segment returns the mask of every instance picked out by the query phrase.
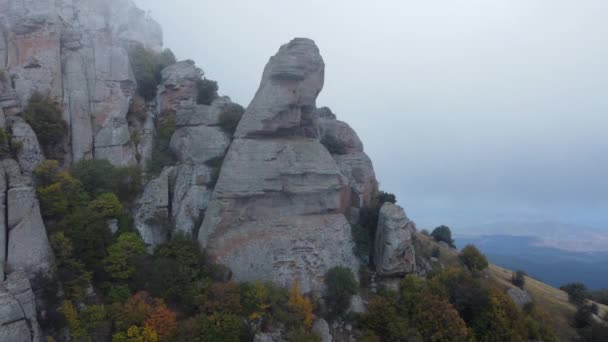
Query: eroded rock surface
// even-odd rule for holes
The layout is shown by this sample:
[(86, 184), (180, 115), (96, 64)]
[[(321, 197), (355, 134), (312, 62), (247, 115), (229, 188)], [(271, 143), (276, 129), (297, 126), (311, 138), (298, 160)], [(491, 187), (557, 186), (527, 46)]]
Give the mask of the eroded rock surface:
[(401, 276), (407, 273), (414, 272), (416, 267), (414, 248), (412, 244), (412, 235), (416, 229), (414, 223), (408, 219), (403, 208), (391, 203), (385, 203), (380, 209), (377, 229), (375, 241), (374, 258), (377, 274), (382, 277), (390, 277)]
[(225, 158), (212, 199), (199, 232), (199, 241), (217, 261), (231, 268), (237, 280), (270, 280), (286, 286), (298, 278), (304, 292), (323, 288), (322, 277), (326, 270), (337, 265), (349, 267), (356, 273), (358, 266), (354, 256), (350, 227), (344, 215), (350, 204), (349, 183), (330, 154), (319, 142), (319, 129), (315, 103), (324, 81), (324, 63), (314, 42), (307, 39), (295, 39), (282, 47), (266, 66), (260, 87), (238, 126), (235, 137)]
[(329, 137), (343, 147), (343, 153), (339, 154), (332, 154), (342, 174), (348, 179), (351, 193), (349, 210), (346, 214), (350, 222), (354, 224), (358, 222), (361, 208), (367, 206), (370, 202), (374, 192), (378, 186), (373, 166), (371, 160), (364, 151), (363, 144), (354, 130), (346, 123), (335, 119), (334, 115), (323, 114), (329, 109), (323, 108), (317, 111), (321, 117), (319, 120), (319, 125), (321, 138)]
[(68, 162), (89, 158), (109, 159), (115, 165), (133, 165), (137, 164), (136, 151), (131, 141), (126, 117), (136, 86), (126, 50), (131, 46), (140, 45), (159, 52), (162, 45), (162, 32), (160, 26), (152, 20), (130, 0), (57, 1), (51, 0), (0, 0), (0, 78), (9, 79), (10, 89), (4, 89), (0, 95), (0, 106), (5, 115), (18, 113), (20, 108), (25, 107), (34, 92), (38, 92), (63, 105), (64, 117), (69, 127)]
[[(219, 127), (220, 112), (232, 102), (227, 98), (219, 98), (210, 105), (196, 105), (199, 85), (197, 81), (201, 79), (202, 71), (191, 61), (182, 61), (163, 69), (163, 81), (158, 90), (159, 122), (175, 122), (176, 129), (172, 136), (170, 143), (170, 151), (176, 159), (176, 164), (169, 175), (164, 173), (147, 185), (136, 213), (136, 225), (149, 246), (153, 247), (166, 240), (167, 232), (160, 234), (157, 228), (147, 222), (163, 220), (171, 233), (183, 233), (192, 237), (200, 225), (204, 213), (208, 206), (222, 160), (231, 142), (231, 137)], [(157, 197), (162, 199), (162, 203), (158, 202)]]
[(37, 342), (41, 340), (41, 335), (36, 316), (36, 309), (35, 298), (26, 275), (19, 272), (13, 272), (6, 281), (0, 284), (0, 341), (13, 342)]
[(24, 271), (31, 279), (39, 271), (45, 272), (49, 270), (53, 259), (48, 240), (45, 227), (40, 213), (40, 209), (35, 190), (31, 183), (31, 178), (22, 174), (18, 163), (10, 158), (0, 162), (1, 167), (0, 174), (0, 201), (4, 210), (1, 211), (0, 231), (4, 231), (6, 251), (6, 270), (17, 271)]

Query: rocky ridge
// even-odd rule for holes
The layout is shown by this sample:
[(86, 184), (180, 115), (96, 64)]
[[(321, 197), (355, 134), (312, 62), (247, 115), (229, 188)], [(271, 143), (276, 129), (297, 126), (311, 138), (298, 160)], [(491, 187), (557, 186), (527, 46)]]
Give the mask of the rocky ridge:
[[(370, 204), (378, 186), (372, 163), (355, 131), (347, 124), (317, 107), (316, 100), (323, 87), (325, 66), (318, 48), (311, 39), (297, 38), (281, 47), (265, 68), (260, 86), (233, 134), (222, 127), (221, 114), (233, 104), (228, 97), (220, 97), (208, 105), (197, 103), (202, 71), (190, 60), (180, 61), (163, 69), (155, 98), (138, 104), (137, 84), (127, 51), (136, 45), (158, 53), (162, 48), (162, 32), (159, 26), (129, 0), (94, 0), (83, 2), (67, 0), (0, 0), (0, 126), (20, 148), (0, 161), (0, 282), (7, 278), (0, 290), (0, 324), (0, 340), (39, 341), (33, 293), (29, 284), (39, 273), (50, 274), (53, 268), (53, 258), (36, 193), (33, 171), (46, 158), (59, 158), (64, 169), (83, 159), (106, 159), (116, 166), (145, 166), (154, 149), (159, 125), (170, 123), (175, 127), (168, 146), (176, 160), (147, 182), (133, 209), (135, 227), (150, 250), (179, 232), (197, 238), (215, 262), (229, 266), (236, 281), (263, 280), (286, 286), (298, 279), (304, 292), (323, 290), (324, 272), (335, 266), (345, 266), (357, 274), (361, 262), (355, 257), (351, 226), (359, 221), (360, 210)], [(410, 232), (415, 228), (402, 211), (383, 209), (376, 256), (380, 275), (389, 277), (415, 271)], [(33, 129), (21, 116), (35, 92), (59, 104), (68, 127), (68, 135), (57, 156), (46, 156)], [(134, 121), (129, 117), (134, 104), (140, 105), (141, 117)], [(327, 138), (343, 148), (334, 152), (322, 143)], [(360, 299), (356, 310), (365, 310)], [(18, 303), (23, 311), (14, 310)]]

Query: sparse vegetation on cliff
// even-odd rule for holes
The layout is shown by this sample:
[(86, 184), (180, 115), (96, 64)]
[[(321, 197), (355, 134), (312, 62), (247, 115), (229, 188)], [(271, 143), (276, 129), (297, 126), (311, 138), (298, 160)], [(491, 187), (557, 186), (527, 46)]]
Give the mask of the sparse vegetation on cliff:
[(139, 94), (147, 101), (152, 100), (156, 95), (157, 87), (160, 83), (162, 79), (161, 73), (164, 68), (176, 62), (176, 59), (171, 50), (167, 49), (158, 54), (152, 51), (148, 50), (141, 46), (137, 46), (129, 50), (129, 58), (131, 65), (137, 84)]
[(25, 120), (33, 129), (46, 156), (50, 158), (55, 156), (56, 151), (61, 145), (68, 133), (68, 128), (67, 123), (63, 120), (61, 107), (48, 97), (36, 92), (31, 97), (28, 106), (22, 115)]
[(197, 102), (198, 104), (209, 105), (216, 99), (218, 98), (218, 92), (219, 88), (217, 83), (218, 82), (204, 78), (198, 81), (198, 91)]
[(231, 103), (224, 108), (221, 113), (219, 117), (219, 124), (223, 131), (229, 134), (234, 134), (239, 123), (244, 113), (245, 109), (241, 105), (237, 104)]
[(342, 142), (334, 137), (333, 135), (324, 135), (320, 141), (322, 145), (326, 147), (326, 148), (331, 154), (342, 155), (346, 154), (346, 148)]
[(150, 159), (147, 163), (147, 172), (151, 175), (158, 175), (164, 167), (171, 165), (175, 163), (175, 157), (170, 149), (170, 145), (171, 139), (176, 129), (175, 121), (173, 119), (169, 119), (159, 123), (157, 129), (157, 133), (152, 153)]

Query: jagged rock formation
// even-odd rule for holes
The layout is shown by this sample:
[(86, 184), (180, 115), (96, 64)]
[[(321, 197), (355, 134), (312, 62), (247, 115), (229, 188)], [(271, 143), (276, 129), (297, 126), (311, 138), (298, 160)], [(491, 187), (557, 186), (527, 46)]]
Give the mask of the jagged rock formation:
[(207, 248), (216, 261), (230, 267), (237, 280), (265, 280), (287, 285), (298, 278), (304, 291), (320, 289), (324, 272), (333, 266), (342, 265), (357, 271), (358, 263), (354, 254), (349, 224), (344, 215), (350, 204), (349, 180), (341, 173), (332, 155), (319, 143), (319, 131), (315, 100), (324, 85), (324, 63), (313, 41), (306, 39), (296, 39), (282, 47), (266, 66), (259, 90), (240, 121), (233, 141), (225, 158), (220, 175), (198, 236), (201, 244)]
[(232, 102), (227, 98), (219, 98), (210, 105), (197, 105), (198, 83), (202, 76), (202, 71), (191, 61), (182, 61), (168, 67), (162, 72), (163, 80), (159, 88), (157, 100), (158, 104), (159, 121), (174, 120), (176, 128), (170, 143), (170, 148), (177, 161), (175, 167), (164, 169), (160, 176), (148, 183), (140, 200), (135, 217), (135, 224), (147, 245), (153, 247), (165, 241), (168, 237), (167, 230), (193, 235), (200, 225), (202, 217), (208, 205), (216, 178), (221, 161), (231, 141), (231, 137), (219, 127), (220, 112)]
[(30, 284), (25, 274), (17, 272), (13, 272), (4, 283), (0, 284), (0, 341), (13, 342), (20, 342), (41, 341), (41, 335), (36, 318), (36, 307), (34, 295), (31, 289)]
[(136, 152), (130, 138), (126, 117), (131, 99), (136, 88), (126, 49), (130, 46), (138, 44), (157, 51), (162, 47), (162, 32), (160, 26), (150, 19), (129, 0), (97, 0), (84, 2), (45, 0), (0, 0), (0, 73), (10, 80), (11, 89), (5, 90), (0, 99), (0, 106), (14, 113), (27, 104), (34, 91), (50, 97), (64, 106), (64, 118), (69, 126), (69, 141), (66, 159), (75, 161), (91, 157), (107, 159), (117, 165), (136, 165)]
[[(5, 240), (5, 244), (0, 245), (0, 255), (6, 256), (5, 271), (24, 271), (31, 279), (38, 271), (48, 271), (52, 262), (52, 254), (48, 241), (45, 227), (41, 216), (36, 192), (31, 183), (31, 178), (23, 175), (17, 162), (7, 158), (0, 163), (0, 234)], [(0, 259), (0, 264), (4, 260)]]
[(382, 277), (390, 277), (401, 276), (415, 271), (416, 267), (414, 248), (412, 244), (412, 235), (416, 229), (414, 223), (408, 219), (403, 208), (391, 203), (385, 203), (381, 208), (379, 214), (378, 225), (375, 239), (374, 260), (377, 274)]
[(346, 123), (342, 121), (336, 120), (334, 116), (329, 116), (319, 113), (319, 125), (321, 138), (329, 137), (343, 146), (344, 150), (343, 154), (332, 154), (342, 174), (348, 178), (351, 192), (350, 197), (350, 207), (347, 213), (347, 217), (351, 223), (357, 223), (359, 219), (360, 209), (368, 205), (378, 185), (371, 160), (364, 151), (363, 145), (355, 131)]

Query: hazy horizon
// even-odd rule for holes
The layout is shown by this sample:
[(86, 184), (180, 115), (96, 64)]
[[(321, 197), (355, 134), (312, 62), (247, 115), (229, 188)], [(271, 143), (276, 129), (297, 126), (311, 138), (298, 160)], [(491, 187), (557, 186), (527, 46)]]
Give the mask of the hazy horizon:
[(591, 226), (608, 234), (608, 95), (608, 3), (604, 1), (520, 0), (504, 1), (468, 0), (430, 2), (390, 0), (367, 2), (313, 0), (298, 4), (277, 0), (249, 1), (135, 0), (163, 26), (165, 47), (172, 49), (179, 59), (193, 59), (205, 72), (207, 77), (218, 81), (221, 93), (246, 106), (257, 90), (264, 65), (280, 46), (294, 37), (309, 37), (317, 42), (326, 63), (325, 87), (318, 100), (318, 106), (327, 106), (356, 130), (373, 162), (382, 189), (396, 194), (399, 202), (420, 228), (431, 228), (444, 223), (463, 235), (469, 227), (503, 221), (549, 221)]

